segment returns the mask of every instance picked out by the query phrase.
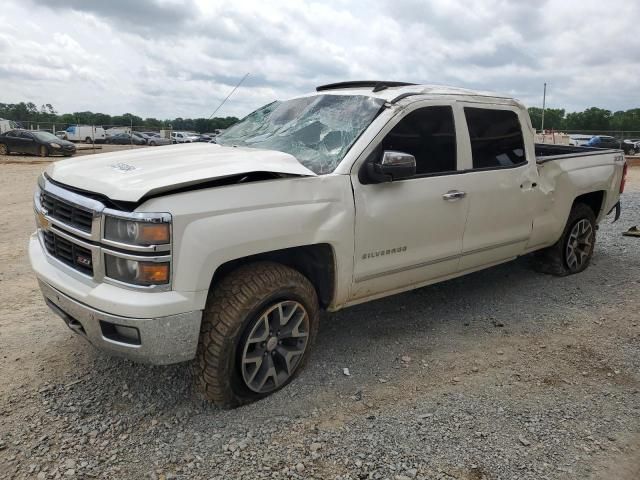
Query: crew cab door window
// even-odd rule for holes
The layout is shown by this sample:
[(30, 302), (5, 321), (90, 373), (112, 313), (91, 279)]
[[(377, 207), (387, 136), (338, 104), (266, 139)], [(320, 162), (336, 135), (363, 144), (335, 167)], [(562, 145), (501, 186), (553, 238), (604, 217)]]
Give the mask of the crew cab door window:
[(503, 168), (524, 165), (526, 161), (524, 143), (521, 126), (516, 113), (509, 110), (503, 110), (465, 107), (464, 110), (471, 142), (473, 169)]
[(416, 176), (439, 174), (456, 171), (456, 139), (453, 112), (451, 106), (433, 106), (418, 109), (405, 116), (386, 136), (381, 144), (381, 151), (392, 150), (410, 154), (416, 158)]

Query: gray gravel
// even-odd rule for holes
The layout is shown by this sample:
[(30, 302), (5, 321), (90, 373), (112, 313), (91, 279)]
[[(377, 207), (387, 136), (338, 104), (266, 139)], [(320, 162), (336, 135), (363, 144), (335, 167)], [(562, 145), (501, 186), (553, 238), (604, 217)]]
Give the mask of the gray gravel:
[[(23, 281), (31, 301), (7, 306), (2, 315), (18, 320), (31, 304), (29, 314), (41, 319), (33, 334), (40, 335), (41, 347), (28, 346), (18, 355), (21, 336), (0, 336), (0, 346), (5, 352), (0, 374), (25, 367), (25, 380), (12, 381), (0, 398), (0, 478), (181, 478), (454, 479), (493, 479), (640, 478), (640, 322), (638, 311), (640, 284), (640, 240), (623, 237), (619, 233), (640, 220), (640, 190), (627, 193), (621, 222), (601, 226), (594, 264), (583, 274), (563, 279), (533, 273), (527, 258), (459, 279), (352, 308), (325, 317), (310, 365), (292, 385), (263, 401), (232, 411), (221, 411), (200, 400), (192, 390), (188, 366), (147, 367), (103, 355), (70, 334), (37, 297), (33, 279)], [(61, 335), (47, 344), (46, 335)], [(24, 240), (20, 234), (3, 242)], [(2, 287), (13, 280), (4, 274)]]

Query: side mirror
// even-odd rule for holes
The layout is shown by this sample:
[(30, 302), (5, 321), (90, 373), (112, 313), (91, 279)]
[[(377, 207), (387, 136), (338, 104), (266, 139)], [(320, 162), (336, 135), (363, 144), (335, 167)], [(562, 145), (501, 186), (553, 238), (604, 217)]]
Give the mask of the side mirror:
[(414, 156), (403, 152), (387, 150), (383, 152), (381, 160), (370, 164), (370, 175), (373, 180), (380, 182), (387, 182), (405, 179), (413, 177), (416, 173), (416, 161)]

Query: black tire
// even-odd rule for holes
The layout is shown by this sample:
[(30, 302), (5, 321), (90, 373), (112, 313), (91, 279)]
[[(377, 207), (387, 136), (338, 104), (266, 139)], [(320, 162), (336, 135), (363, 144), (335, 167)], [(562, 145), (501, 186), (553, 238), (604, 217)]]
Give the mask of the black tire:
[(43, 157), (48, 157), (50, 153), (47, 147), (43, 145), (40, 145), (38, 149), (38, 156)]
[(91, 138), (92, 137), (86, 137), (85, 142), (87, 144), (92, 144), (93, 142)]
[(150, 141), (149, 144), (151, 146), (156, 146), (156, 142), (154, 141)]
[[(258, 400), (284, 387), (299, 373), (308, 357), (318, 331), (319, 309), (316, 292), (310, 281), (298, 271), (280, 264), (271, 262), (259, 262), (240, 267), (223, 278), (218, 285), (210, 290), (203, 316), (196, 360), (193, 364), (195, 380), (200, 390), (208, 400), (224, 408), (232, 408)], [(249, 387), (251, 383), (245, 381), (246, 366), (243, 362), (249, 345), (258, 345), (249, 341), (249, 337), (266, 317), (269, 328), (264, 332), (269, 341), (261, 344), (262, 349), (258, 356), (264, 355), (266, 367), (275, 365), (277, 347), (264, 347), (274, 338), (266, 311), (272, 311), (273, 306), (288, 302), (302, 307), (307, 319), (304, 351), (298, 357), (291, 373), (280, 372), (290, 376), (281, 382), (264, 374), (271, 381), (270, 390), (261, 392)], [(256, 373), (262, 367), (263, 359), (255, 368)]]
[(8, 146), (0, 143), (0, 155), (9, 155), (10, 152)]
[[(553, 245), (534, 254), (534, 264), (536, 269), (541, 272), (559, 276), (566, 276), (582, 272), (589, 266), (594, 250), (596, 238), (596, 218), (592, 209), (585, 204), (578, 203), (573, 206), (571, 211), (565, 228), (559, 240)], [(570, 261), (568, 256), (569, 242), (574, 243), (578, 239), (572, 239), (572, 233), (579, 223), (586, 225), (583, 221), (588, 222), (590, 229), (588, 234), (589, 246), (584, 245), (584, 257), (580, 263), (574, 263)]]

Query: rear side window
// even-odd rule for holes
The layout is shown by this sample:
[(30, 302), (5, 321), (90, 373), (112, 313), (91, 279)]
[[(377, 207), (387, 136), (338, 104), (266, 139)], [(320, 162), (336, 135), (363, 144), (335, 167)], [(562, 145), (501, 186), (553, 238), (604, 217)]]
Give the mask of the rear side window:
[(452, 108), (448, 106), (432, 106), (418, 109), (410, 113), (405, 117), (387, 134), (382, 143), (382, 149), (399, 151), (413, 155), (416, 160), (416, 175), (430, 175), (456, 171), (456, 144), (455, 127)]
[(526, 162), (522, 130), (516, 113), (512, 111), (465, 107), (464, 109), (470, 137), (474, 169), (509, 167), (521, 165)]

